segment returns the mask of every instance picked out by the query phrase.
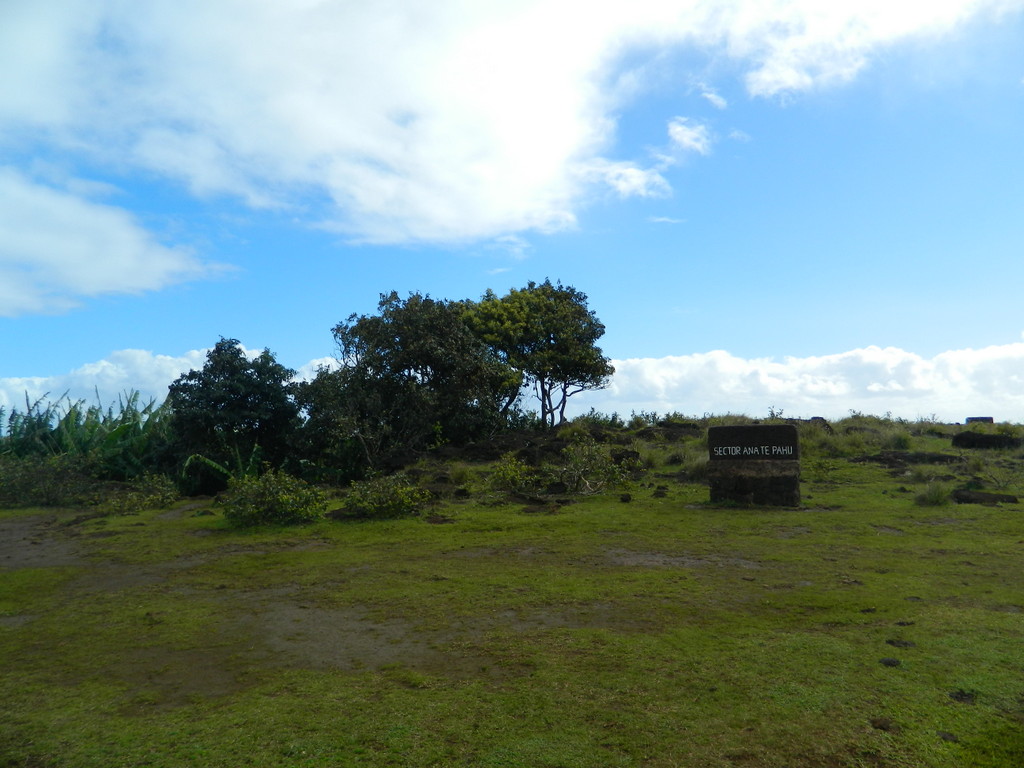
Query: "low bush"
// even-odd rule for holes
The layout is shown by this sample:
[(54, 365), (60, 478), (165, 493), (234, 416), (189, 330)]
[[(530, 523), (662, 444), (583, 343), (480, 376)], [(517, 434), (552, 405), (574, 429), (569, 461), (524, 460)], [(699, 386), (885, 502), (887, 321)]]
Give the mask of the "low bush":
[(931, 482), (926, 486), (924, 490), (914, 496), (914, 502), (919, 506), (944, 506), (950, 501), (950, 491), (943, 485), (936, 482)]
[(352, 483), (349, 494), (344, 501), (344, 508), (352, 515), (365, 518), (394, 518), (418, 514), (430, 498), (430, 494), (427, 490), (417, 487), (405, 474), (399, 473), (388, 476), (380, 476)]
[(507, 453), (494, 466), (492, 473), (488, 478), (488, 485), (492, 490), (510, 493), (519, 493), (530, 489), (536, 485), (538, 479), (536, 470), (518, 458), (512, 453)]
[(264, 524), (295, 524), (312, 522), (323, 517), (327, 504), (326, 495), (306, 482), (282, 472), (271, 470), (260, 476), (241, 476), (230, 478), (227, 490), (219, 497), (226, 519), (235, 526), (243, 527)]
[(52, 506), (71, 506), (95, 503), (101, 488), (92, 473), (90, 464), (84, 457), (64, 455), (48, 456), (16, 456), (8, 454), (0, 456), (0, 506), (9, 507)]
[(116, 491), (110, 493), (109, 498), (102, 503), (111, 511), (123, 514), (132, 514), (147, 509), (152, 509), (169, 506), (180, 497), (176, 485), (167, 475), (148, 473), (122, 486)]
[(626, 487), (631, 479), (632, 472), (637, 462), (617, 463), (613, 460), (608, 449), (599, 445), (591, 439), (580, 439), (562, 450), (562, 464), (548, 468), (553, 480), (564, 485), (568, 493), (583, 494), (597, 493), (609, 487)]

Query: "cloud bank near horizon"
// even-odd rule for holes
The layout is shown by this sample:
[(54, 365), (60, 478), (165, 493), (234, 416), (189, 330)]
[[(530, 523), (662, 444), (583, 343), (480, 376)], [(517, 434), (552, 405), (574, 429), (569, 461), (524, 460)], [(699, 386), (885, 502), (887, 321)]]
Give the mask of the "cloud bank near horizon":
[[(200, 200), (230, 199), (254, 210), (284, 210), (307, 226), (319, 226), (368, 243), (460, 242), (569, 228), (588, 198), (609, 190), (622, 197), (670, 194), (666, 171), (681, 153), (710, 154), (714, 144), (707, 128), (686, 115), (664, 114), (664, 144), (646, 157), (615, 157), (616, 117), (656, 79), (661, 55), (684, 48), (735, 66), (750, 96), (770, 98), (850, 81), (880, 52), (902, 43), (928, 41), (953, 32), (972, 19), (1020, 11), (1024, 0), (943, 0), (921, 5), (862, 0), (821, 4), (818, 0), (638, 1), (628, 4), (579, 0), (467, 3), (456, 0), (390, 4), (171, 0), (137, 4), (98, 0), (62, 14), (31, 0), (11, 0), (0, 26), (0, 69), (9, 75), (0, 85), (0, 148), (14, 157), (50, 157), (119, 174), (142, 174), (179, 187)], [(116, 272), (82, 275), (81, 263), (95, 264), (95, 249), (75, 244), (76, 229), (55, 227), (50, 235), (74, 257), (37, 265), (24, 303), (8, 303), (8, 313), (62, 310), (82, 297), (126, 290), (149, 290), (202, 273), (189, 254), (143, 230), (127, 211), (61, 190), (41, 189), (27, 167), (8, 168), (8, 202), (45, 194), (59, 211), (93, 210), (107, 235), (124, 246), (124, 259), (155, 265), (138, 271), (129, 287)], [(9, 283), (26, 257), (0, 244), (0, 285)], [(700, 95), (719, 109), (729, 108), (712, 84), (701, 84)], [(31, 230), (7, 221), (12, 243), (30, 241)]]
[[(869, 347), (826, 356), (775, 359), (744, 359), (723, 351), (669, 357), (612, 360), (617, 370), (608, 389), (576, 396), (571, 401), (571, 416), (593, 409), (626, 417), (633, 412), (681, 413), (692, 416), (732, 413), (767, 417), (770, 407), (795, 417), (841, 418), (853, 411), (911, 419), (935, 417), (946, 422), (961, 422), (968, 416), (993, 416), (998, 421), (1024, 422), (1024, 346), (1024, 342), (983, 348), (947, 351), (928, 359), (897, 348)], [(30, 402), (47, 395), (52, 401), (66, 393), (69, 399), (111, 405), (127, 392), (138, 391), (144, 400), (165, 398), (168, 385), (182, 373), (203, 366), (207, 350), (194, 350), (176, 357), (139, 350), (124, 350), (60, 376), (0, 378), (0, 408), (24, 410), (26, 393)], [(310, 379), (319, 365), (332, 365), (332, 358), (320, 358), (299, 367), (298, 378)]]

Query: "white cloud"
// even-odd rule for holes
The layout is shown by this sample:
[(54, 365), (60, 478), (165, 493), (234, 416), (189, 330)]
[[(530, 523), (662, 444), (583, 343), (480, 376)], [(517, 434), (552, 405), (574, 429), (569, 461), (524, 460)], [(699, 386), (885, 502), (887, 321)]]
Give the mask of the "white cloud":
[[(182, 374), (205, 366), (208, 349), (192, 350), (177, 356), (158, 354), (146, 350), (126, 349), (112, 352), (108, 357), (98, 361), (87, 363), (65, 374), (46, 377), (14, 377), (0, 378), (0, 408), (25, 410), (26, 394), (30, 403), (44, 397), (52, 402), (66, 395), (70, 401), (84, 400), (87, 404), (116, 405), (119, 397), (131, 392), (138, 392), (143, 402), (151, 400), (162, 402), (166, 397), (169, 385)], [(336, 368), (338, 362), (330, 356), (309, 361), (296, 372), (296, 379), (311, 379), (320, 367)], [(250, 358), (257, 357), (263, 350), (248, 349), (244, 345), (240, 348)]]
[(14, 316), (31, 312), (62, 310), (75, 305), (80, 298), (110, 293), (133, 293), (158, 289), (172, 283), (199, 276), (206, 271), (187, 249), (168, 247), (161, 244), (129, 213), (119, 208), (90, 201), (75, 194), (36, 183), (14, 170), (0, 166), (0, 316)]
[(722, 110), (726, 109), (728, 107), (728, 103), (726, 99), (718, 94), (715, 90), (702, 85), (701, 97), (707, 101), (717, 109)]
[(910, 419), (935, 415), (946, 421), (961, 421), (968, 415), (991, 415), (1000, 420), (1024, 422), (1024, 342), (985, 348), (948, 351), (929, 359), (899, 349), (871, 347), (820, 357), (772, 359), (743, 359), (722, 351), (674, 357), (613, 360), (616, 372), (608, 390), (578, 396), (573, 406), (581, 413), (592, 407), (602, 411), (626, 414), (634, 411), (679, 412), (694, 415), (731, 412), (763, 417), (772, 406), (792, 416), (839, 418), (853, 410), (879, 415), (889, 412)]
[(703, 155), (710, 154), (711, 138), (708, 127), (704, 124), (696, 123), (686, 117), (675, 117), (669, 122), (668, 133), (671, 139), (676, 146), (685, 151), (691, 151)]
[(622, 162), (595, 161), (587, 170), (586, 176), (600, 179), (618, 193), (620, 197), (657, 197), (667, 195), (671, 188), (657, 168), (644, 169), (632, 163)]
[[(197, 196), (231, 194), (255, 206), (312, 206), (309, 200), (328, 201), (327, 209), (302, 213), (369, 242), (485, 239), (526, 230), (549, 231), (571, 226), (593, 183), (610, 183), (622, 194), (652, 194), (667, 184), (655, 174), (606, 156), (614, 145), (615, 117), (641, 89), (635, 81), (644, 71), (620, 72), (627, 53), (651, 54), (685, 46), (738, 60), (751, 95), (771, 96), (851, 79), (884, 47), (949, 32), (972, 16), (1022, 9), (1022, 0), (936, 0), (927, 4), (869, 0), (698, 0), (688, 3), (641, 0), (627, 4), (586, 0), (491, 2), (448, 1), (379, 3), (295, 0), (155, 0), (141, 4), (102, 0), (68, 5), (58, 14), (48, 3), (7, 0), (0, 35), (0, 141), (16, 147), (34, 143), (123, 169), (141, 169), (177, 180)], [(706, 152), (707, 140), (678, 127), (683, 147)], [(724, 107), (722, 97), (706, 88), (705, 99)], [(615, 173), (591, 174), (596, 162)]]
[[(887, 413), (910, 419), (934, 416), (953, 423), (971, 415), (990, 415), (1001, 421), (1024, 422), (1024, 342), (977, 349), (952, 350), (927, 358), (899, 349), (871, 347), (826, 356), (744, 359), (723, 351), (671, 357), (612, 360), (616, 370), (610, 388), (572, 398), (572, 414), (594, 409), (627, 415), (633, 411), (678, 412), (690, 415), (738, 413), (764, 417), (772, 406), (790, 416), (840, 418), (854, 410), (877, 415)], [(165, 398), (168, 385), (183, 372), (204, 365), (207, 350), (197, 350), (175, 357), (139, 350), (122, 350), (58, 377), (0, 378), (0, 407), (23, 409), (26, 391), (31, 401), (49, 393), (52, 400), (67, 392), (70, 398), (96, 402), (97, 390), (102, 404), (115, 403), (119, 394), (138, 390), (144, 400)], [(324, 356), (298, 368), (297, 378), (309, 380), (320, 366), (336, 367), (334, 358)]]
[(71, 401), (83, 400), (90, 404), (97, 404), (97, 396), (104, 407), (117, 403), (118, 397), (130, 392), (138, 392), (143, 402), (153, 399), (162, 402), (166, 396), (168, 385), (183, 373), (194, 368), (201, 368), (205, 362), (206, 350), (194, 350), (177, 357), (155, 354), (149, 351), (129, 349), (112, 352), (106, 359), (86, 364), (65, 374), (47, 377), (16, 377), (0, 378), (0, 406), (9, 412), (12, 407), (24, 411), (26, 395), (31, 403), (44, 397), (53, 402), (66, 394)]

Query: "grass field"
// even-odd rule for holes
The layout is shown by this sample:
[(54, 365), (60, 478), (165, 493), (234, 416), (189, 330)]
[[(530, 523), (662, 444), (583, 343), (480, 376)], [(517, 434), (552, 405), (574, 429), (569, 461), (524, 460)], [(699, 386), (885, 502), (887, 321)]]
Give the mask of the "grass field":
[(479, 494), (438, 503), (427, 517), (380, 521), (325, 521), (296, 528), (233, 529), (209, 500), (129, 515), (83, 514), (81, 510), (24, 509), (0, 511), (0, 766), (95, 768), (123, 766), (730, 766), (788, 768), (875, 766), (1009, 768), (1024, 764), (1024, 512), (1021, 507), (914, 503), (922, 486), (941, 479), (913, 467), (899, 476), (876, 464), (833, 459), (805, 465), (802, 508), (712, 508), (705, 485), (679, 481), (657, 455), (624, 502), (618, 490), (540, 509)]

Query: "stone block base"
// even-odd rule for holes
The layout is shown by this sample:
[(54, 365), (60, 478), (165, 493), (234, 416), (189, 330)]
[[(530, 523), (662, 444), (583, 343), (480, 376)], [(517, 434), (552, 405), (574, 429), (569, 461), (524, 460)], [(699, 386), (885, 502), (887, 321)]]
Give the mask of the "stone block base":
[(800, 506), (800, 474), (799, 461), (710, 461), (708, 471), (711, 503), (733, 503), (762, 506)]

